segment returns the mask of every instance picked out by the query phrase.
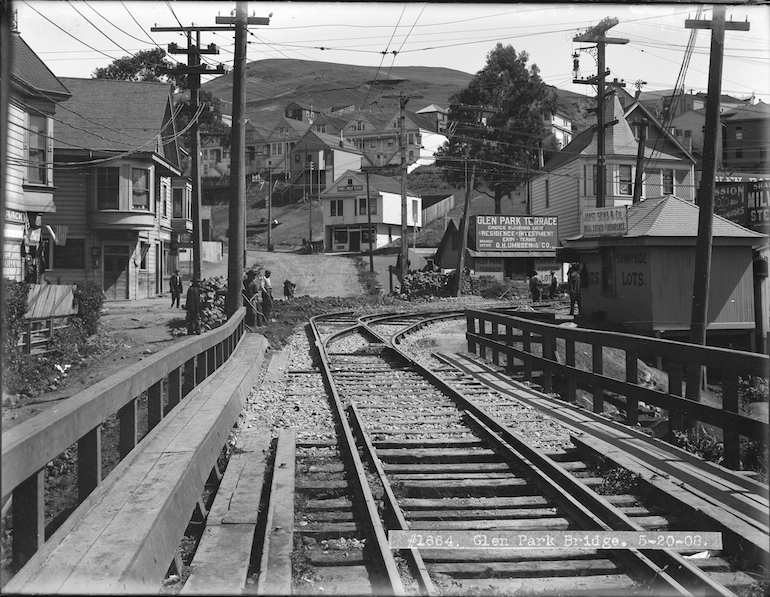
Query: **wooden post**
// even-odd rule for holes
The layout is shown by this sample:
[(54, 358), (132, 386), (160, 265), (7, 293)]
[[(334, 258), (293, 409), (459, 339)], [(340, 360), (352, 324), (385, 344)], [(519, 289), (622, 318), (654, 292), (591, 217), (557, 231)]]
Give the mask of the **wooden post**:
[(184, 367), (184, 372), (182, 390), (182, 398), (187, 396), (197, 384), (196, 379), (196, 357), (193, 357), (186, 361)]
[(211, 375), (218, 367), (216, 363), (215, 352), (215, 348), (213, 347), (206, 351), (207, 372)]
[[(567, 338), (565, 341), (565, 364), (571, 367), (575, 367), (575, 341), (571, 338)], [(576, 401), (576, 381), (574, 376), (568, 373), (566, 381), (566, 393), (567, 401), (573, 403)]]
[[(724, 465), (729, 468), (735, 470), (741, 470), (740, 453), (740, 434), (732, 429), (727, 424), (723, 428), (724, 456)], [(732, 371), (723, 371), (722, 388), (722, 407), (724, 411), (738, 413), (739, 409), (738, 374)]]
[[(638, 358), (636, 352), (627, 350), (625, 354), (625, 364), (626, 382), (634, 386), (638, 386)], [(638, 423), (638, 400), (635, 396), (625, 395), (626, 405), (626, 423), (631, 426), (636, 426)]]
[(157, 382), (148, 388), (148, 401), (147, 405), (148, 413), (148, 432), (160, 422), (163, 416), (162, 380)]
[(178, 367), (169, 374), (168, 381), (168, 403), (166, 412), (168, 412), (174, 408), (181, 400), (183, 396), (182, 393), (182, 367)]
[[(669, 394), (679, 397), (683, 396), (683, 379), (682, 364), (678, 362), (668, 362), (666, 370), (668, 374), (669, 384)], [(682, 416), (678, 409), (669, 409), (668, 413), (669, 425), (669, 436), (673, 439), (673, 432), (678, 431), (682, 431), (683, 425)]]
[[(480, 336), (485, 339), (489, 337), (487, 333), (487, 323), (485, 319), (481, 316), (478, 320), (479, 325), (478, 328), (478, 332)], [(478, 347), (478, 351), (480, 359), (486, 359), (486, 347), (482, 342)]]
[(505, 323), (506, 333), (506, 346), (509, 348), (506, 352), (506, 372), (511, 375), (514, 371), (514, 359), (512, 355), (511, 349), (513, 344), (513, 326), (509, 323)]
[[(496, 344), (492, 350), (492, 361), (494, 365), (499, 365), (499, 349)], [(499, 341), (499, 323), (493, 323), (493, 338), (496, 342)]]
[(196, 385), (204, 380), (208, 377), (209, 372), (207, 366), (207, 353), (199, 353), (196, 359), (196, 366), (195, 373)]
[(138, 403), (137, 399), (133, 399), (121, 408), (118, 413), (120, 430), (119, 433), (119, 452), (121, 460), (125, 458), (131, 450), (135, 447), (138, 434)]
[[(523, 342), (523, 352), (527, 354), (531, 354), (531, 334), (529, 330), (524, 329), (522, 330)], [(528, 359), (524, 361), (524, 381), (532, 381), (532, 367), (531, 360)]]
[[(601, 344), (592, 344), (592, 371), (597, 374), (603, 374), (603, 348)], [(603, 392), (603, 388), (595, 386), (593, 392), (593, 412), (602, 414), (604, 405)]]
[(83, 502), (86, 498), (101, 482), (101, 466), (102, 462), (101, 451), (101, 425), (98, 425), (79, 440), (78, 441), (78, 494), (79, 502)]
[(476, 353), (476, 342), (469, 334), (476, 334), (476, 321), (475, 316), (471, 314), (466, 314), (466, 331), (468, 335), (467, 337), (468, 351), (470, 353)]
[[(551, 335), (544, 333), (542, 337), (542, 353), (544, 361), (552, 360), (553, 354), (553, 345), (555, 340)], [(553, 374), (546, 363), (544, 362), (542, 376), (543, 374), (543, 387), (545, 392), (550, 393), (553, 391)]]
[(45, 468), (32, 475), (13, 490), (12, 519), (13, 528), (12, 543), (12, 557), (14, 566), (17, 570), (22, 566), (43, 546), (45, 539), (44, 513), (45, 509), (44, 497), (45, 491)]

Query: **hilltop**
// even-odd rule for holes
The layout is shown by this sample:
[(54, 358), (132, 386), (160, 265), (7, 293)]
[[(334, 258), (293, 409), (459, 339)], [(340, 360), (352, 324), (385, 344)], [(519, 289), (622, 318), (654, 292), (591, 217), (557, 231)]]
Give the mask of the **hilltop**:
[[(432, 67), (405, 67), (381, 68), (291, 59), (265, 59), (248, 63), (246, 70), (246, 114), (255, 124), (260, 121), (272, 121), (281, 116), (285, 107), (293, 101), (323, 110), (334, 107), (360, 106), (366, 101), (368, 109), (377, 110), (387, 106), (398, 107), (395, 99), (380, 99), (381, 93), (397, 93), (418, 94), (424, 97), (409, 102), (409, 111), (416, 111), (431, 104), (447, 107), (450, 95), (467, 86), (473, 75), (452, 69)], [(203, 83), (202, 87), (225, 102), (225, 109), (229, 108), (232, 97), (233, 72)]]

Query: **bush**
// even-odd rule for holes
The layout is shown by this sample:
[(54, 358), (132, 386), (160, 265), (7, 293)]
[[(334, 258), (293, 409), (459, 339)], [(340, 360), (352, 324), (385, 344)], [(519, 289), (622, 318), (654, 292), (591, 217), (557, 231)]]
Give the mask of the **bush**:
[(686, 432), (675, 431), (673, 444), (677, 446), (697, 455), (708, 461), (718, 464), (722, 464), (724, 457), (724, 446), (722, 442), (714, 436), (702, 430), (693, 429)]
[(87, 280), (78, 283), (75, 295), (78, 305), (78, 312), (77, 316), (81, 319), (85, 333), (89, 336), (95, 334), (98, 330), (98, 326), (104, 300), (104, 294), (100, 285), (92, 280)]
[(3, 333), (3, 358), (14, 360), (18, 352), (16, 344), (24, 328), (24, 316), (27, 310), (27, 299), (30, 285), (5, 278), (3, 285), (2, 308), (1, 322)]

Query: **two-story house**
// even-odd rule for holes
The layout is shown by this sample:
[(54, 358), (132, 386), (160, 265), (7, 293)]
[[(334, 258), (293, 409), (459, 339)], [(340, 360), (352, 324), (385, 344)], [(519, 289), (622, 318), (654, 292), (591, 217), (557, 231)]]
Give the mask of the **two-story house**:
[(4, 278), (33, 283), (40, 282), (46, 265), (45, 245), (50, 242), (66, 243), (66, 232), (60, 228), (57, 239), (49, 216), (56, 210), (54, 202), (54, 172), (53, 155), (54, 117), (57, 112), (57, 104), (68, 99), (71, 94), (64, 84), (53, 74), (23, 40), (18, 31), (13, 31), (11, 40), (13, 56), (11, 67), (11, 96), (9, 105), (7, 138), (3, 140), (7, 166), (4, 188), (5, 210), (2, 223), (3, 235), (3, 257), (2, 274)]
[[(353, 142), (366, 158), (366, 165), (379, 167), (391, 165), (396, 166), (401, 164), (400, 142), (400, 109), (387, 113), (376, 113), (372, 111), (359, 111), (348, 118), (348, 123), (343, 132), (344, 138)], [(407, 166), (415, 163), (420, 157), (420, 150), (422, 143), (420, 125), (416, 122), (422, 118), (406, 110), (405, 118), (406, 152)]]
[(350, 142), (337, 137), (309, 130), (290, 150), (291, 176), (282, 196), (283, 201), (293, 202), (303, 197), (316, 197), (343, 173), (349, 170), (360, 170), (362, 163), (362, 153)]
[[(181, 151), (172, 107), (171, 88), (168, 84), (117, 80), (62, 78), (62, 82), (71, 92), (68, 109), (56, 117), (60, 121), (53, 145), (55, 163), (65, 165), (57, 175), (57, 186), (54, 193), (55, 213), (51, 216), (52, 223), (68, 226), (67, 245), (49, 245), (49, 278), (58, 283), (73, 283), (87, 278), (100, 282), (108, 300), (134, 299), (154, 296), (163, 290), (164, 281), (173, 265), (171, 256), (172, 208), (172, 179), (181, 176)], [(177, 199), (187, 206), (185, 196), (186, 184), (181, 184)]]
[(222, 179), (229, 176), (230, 172), (230, 149), (222, 144), (221, 137), (217, 135), (207, 135), (201, 135), (200, 148), (201, 153), (200, 170), (200, 175), (202, 179)]
[(760, 101), (756, 104), (736, 107), (721, 114), (722, 130), (722, 167), (724, 171), (731, 172), (770, 173), (770, 162), (768, 158), (768, 147), (770, 140), (770, 105)]
[(448, 124), (448, 109), (443, 108), (434, 104), (428, 106), (417, 111), (416, 114), (422, 115), (430, 119), (432, 124), (431, 129), (438, 133), (443, 133), (446, 131)]
[(310, 126), (308, 122), (282, 117), (266, 136), (263, 151), (264, 167), (270, 167), (273, 173), (291, 173), (291, 164), (289, 157), (291, 150), (300, 138), (309, 130)]
[[(335, 180), (321, 195), (323, 213), (324, 245), (331, 251), (356, 252), (368, 249), (370, 241), (373, 249), (379, 248), (401, 237), (401, 182), (397, 179), (374, 174), (367, 176), (360, 172), (348, 170)], [(409, 234), (422, 226), (422, 199), (407, 190), (407, 230)], [(367, 203), (370, 207), (367, 214)]]
[[(596, 208), (597, 126), (593, 125), (580, 133), (563, 149), (552, 157), (545, 165), (542, 173), (531, 179), (531, 213), (546, 216), (555, 215), (559, 217), (559, 239), (573, 237), (580, 233), (580, 220), (583, 209)], [(633, 188), (636, 174), (638, 143), (616, 96), (608, 104), (607, 122), (618, 121), (615, 125), (607, 128), (605, 132), (606, 169), (605, 206), (631, 205), (633, 197)], [(694, 195), (693, 162), (646, 146), (644, 154), (644, 167), (641, 198), (674, 195), (692, 202)]]

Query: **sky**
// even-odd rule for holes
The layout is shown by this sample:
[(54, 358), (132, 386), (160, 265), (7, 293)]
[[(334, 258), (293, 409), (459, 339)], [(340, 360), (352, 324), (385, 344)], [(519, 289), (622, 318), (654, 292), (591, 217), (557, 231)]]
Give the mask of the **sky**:
[[(686, 49), (694, 30), (684, 28), (686, 18), (712, 18), (710, 5), (662, 3), (629, 4), (454, 3), (248, 2), (248, 16), (270, 17), (270, 26), (249, 26), (248, 60), (283, 58), (379, 67), (384, 75), (390, 67), (407, 66), (445, 67), (473, 74), (485, 67), (487, 54), (499, 43), (525, 51), (547, 84), (586, 95), (595, 93), (589, 85), (572, 84), (573, 53), (579, 50), (579, 78), (596, 75), (596, 63), (586, 44), (572, 39), (608, 16), (619, 20), (606, 36), (630, 40), (627, 44), (606, 46), (606, 64), (613, 77), (625, 81), (627, 90), (633, 93), (638, 83), (643, 91), (673, 89), (682, 71), (686, 90), (707, 91), (711, 31), (698, 29), (690, 61), (685, 67)], [(151, 27), (215, 26), (216, 15), (228, 16), (235, 10), (235, 2), (197, 1), (88, 1), (14, 0), (20, 35), (57, 76), (89, 78), (96, 68), (109, 65), (113, 59), (174, 43), (186, 47), (186, 38), (179, 32), (152, 32)], [(770, 104), (770, 6), (733, 5), (728, 7), (727, 20), (750, 21), (750, 31), (726, 31), (722, 92), (743, 99), (752, 95)], [(216, 44), (221, 53), (206, 57), (207, 62), (232, 68), (235, 42), (231, 32), (202, 32), (201, 45)], [(186, 63), (185, 54), (169, 57)]]

